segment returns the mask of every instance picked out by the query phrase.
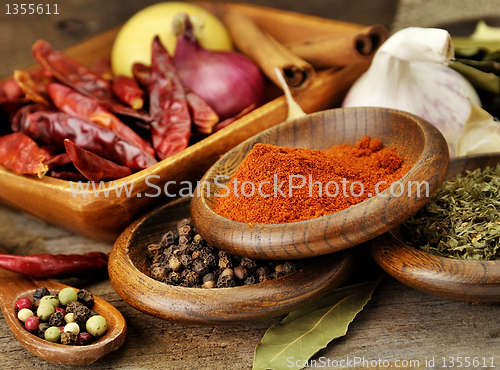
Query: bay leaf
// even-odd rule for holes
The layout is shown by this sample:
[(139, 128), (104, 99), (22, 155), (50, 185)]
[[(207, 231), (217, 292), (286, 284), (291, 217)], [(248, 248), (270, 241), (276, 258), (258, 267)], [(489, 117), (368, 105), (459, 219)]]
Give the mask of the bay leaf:
[(305, 307), (290, 313), (280, 324), (274, 325), (267, 330), (260, 344), (256, 347), (254, 357), (253, 370), (270, 370), (301, 369), (313, 355), (323, 348), (331, 341), (346, 334), (349, 325), (370, 299), (374, 290), (384, 276), (383, 274), (378, 280), (349, 286), (335, 290), (332, 294)]

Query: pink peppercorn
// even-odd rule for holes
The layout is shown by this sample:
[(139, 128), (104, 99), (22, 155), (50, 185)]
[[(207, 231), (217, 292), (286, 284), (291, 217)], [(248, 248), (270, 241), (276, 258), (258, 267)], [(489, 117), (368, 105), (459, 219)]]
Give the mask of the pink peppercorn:
[(80, 332), (78, 335), (76, 343), (76, 345), (87, 345), (91, 343), (93, 338), (89, 333), (85, 332)]
[(56, 309), (55, 307), (55, 312), (61, 312), (63, 316), (66, 316), (66, 313), (64, 309), (59, 307), (57, 307)]
[(35, 316), (31, 316), (26, 319), (24, 324), (27, 331), (34, 332), (38, 330), (39, 324), (39, 317)]
[(31, 310), (33, 309), (33, 305), (32, 301), (28, 298), (22, 298), (18, 299), (15, 305), (16, 310), (19, 311), (24, 308), (30, 309)]

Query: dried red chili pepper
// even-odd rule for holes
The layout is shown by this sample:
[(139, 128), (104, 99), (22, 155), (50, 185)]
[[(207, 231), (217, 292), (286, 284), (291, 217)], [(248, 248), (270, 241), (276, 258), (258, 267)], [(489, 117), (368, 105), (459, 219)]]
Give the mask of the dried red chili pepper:
[(151, 117), (143, 112), (139, 112), (131, 108), (122, 105), (115, 101), (111, 83), (79, 63), (75, 60), (56, 50), (47, 42), (43, 40), (38, 40), (32, 47), (32, 55), (42, 67), (49, 71), (58, 80), (84, 95), (94, 97), (100, 100), (110, 110), (115, 113), (129, 116), (149, 121)]
[(91, 181), (109, 180), (113, 180), (125, 177), (133, 173), (128, 167), (119, 165), (84, 149), (76, 145), (71, 140), (67, 139), (64, 142), (67, 153), (74, 165), (85, 178)]
[[(59, 153), (61, 154), (52, 155), (48, 154), (46, 158), (46, 162), (45, 162), (49, 169), (50, 170), (54, 169), (55, 168), (61, 167), (71, 163), (72, 162), (68, 154), (66, 153)], [(40, 148), (43, 149), (45, 148)]]
[(111, 84), (98, 75), (92, 72), (87, 68), (79, 63), (75, 60), (58, 51), (54, 50), (50, 44), (43, 40), (38, 40), (32, 47), (32, 54), (36, 61), (44, 68), (52, 73), (55, 78), (78, 91), (84, 94), (93, 96), (99, 99), (106, 100), (112, 99), (113, 94)]
[(48, 86), (48, 91), (51, 98), (55, 105), (63, 112), (86, 119), (115, 132), (123, 138), (133, 144), (137, 146), (149, 154), (154, 157), (155, 153), (154, 149), (132, 129), (103, 107), (99, 101), (93, 98), (85, 96), (66, 86), (57, 83), (53, 83)]
[(19, 273), (32, 276), (36, 278), (68, 278), (73, 277), (88, 278), (107, 271), (108, 255), (100, 252), (90, 252), (83, 254), (70, 254), (66, 255), (62, 254), (55, 255), (49, 254), (37, 254), (26, 256), (12, 255), (4, 254), (0, 255), (0, 268)]
[(111, 58), (109, 57), (103, 57), (98, 59), (91, 65), (90, 70), (104, 79), (108, 81), (112, 81), (113, 77), (111, 66)]
[(226, 119), (216, 124), (213, 128), (213, 133), (214, 133), (228, 126), (238, 119), (255, 109), (255, 105), (253, 103), (252, 105), (248, 107), (241, 112), (237, 115), (233, 117), (229, 118)]
[(11, 78), (0, 82), (0, 99), (9, 99), (20, 98), (24, 97), (24, 93), (14, 79), (15, 78)]
[(80, 172), (76, 172), (75, 168), (75, 172), (71, 171), (66, 171), (50, 170), (48, 174), (49, 177), (70, 181), (83, 181), (87, 180)]
[(49, 97), (47, 90), (48, 85), (53, 82), (53, 80), (50, 75), (45, 70), (40, 70), (28, 72), (17, 70), (14, 73), (14, 79), (19, 86), (22, 90), (27, 98), (35, 102), (40, 103), (46, 106), (52, 106)]
[(212, 133), (213, 128), (219, 120), (217, 113), (197, 94), (191, 91), (186, 91), (186, 97), (190, 111), (193, 123), (197, 132), (208, 135)]
[(114, 132), (87, 120), (59, 112), (36, 112), (29, 115), (27, 120), (25, 133), (37, 141), (49, 145), (54, 145), (60, 148), (64, 148), (64, 139), (70, 139), (77, 145), (98, 155), (114, 162), (128, 167), (133, 170), (142, 170), (158, 162), (150, 155), (138, 147), (132, 144)]
[(39, 111), (52, 111), (42, 104), (38, 103), (34, 104), (26, 105), (20, 108), (12, 118), (10, 122), (11, 124), (11, 128), (13, 132), (24, 132), (25, 130), (27, 117), (32, 113)]
[(148, 91), (149, 88), (151, 84), (151, 68), (141, 63), (135, 63), (132, 68), (132, 72), (135, 78), (138, 82), (141, 87), (145, 90)]
[(161, 43), (159, 37), (154, 38), (152, 51), (151, 78), (152, 82), (149, 88), (149, 95), (150, 113), (153, 118), (151, 134), (152, 132), (152, 137), (153, 145), (160, 159), (164, 159), (181, 151), (187, 147), (190, 136), (191, 128), (191, 120), (185, 92), (180, 80), (177, 74), (172, 60), (168, 52)]
[(14, 171), (16, 174), (21, 175), (25, 174), (38, 176), (40, 178), (44, 176), (48, 170), (48, 168), (45, 162), (46, 157), (35, 142), (29, 137), (21, 133), (13, 133), (0, 137), (0, 164)]
[(136, 80), (127, 76), (122, 75), (116, 76), (113, 80), (112, 87), (114, 92), (119, 99), (133, 108), (133, 109), (138, 110), (142, 109), (144, 102), (144, 92), (139, 86)]

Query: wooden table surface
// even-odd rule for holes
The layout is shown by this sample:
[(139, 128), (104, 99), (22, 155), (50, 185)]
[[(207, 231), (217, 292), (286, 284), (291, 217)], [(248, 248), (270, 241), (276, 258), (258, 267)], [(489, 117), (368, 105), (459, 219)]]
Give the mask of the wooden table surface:
[[(403, 361), (418, 360), (420, 367), (413, 362), (412, 368), (426, 368), (425, 361), (435, 360), (435, 368), (442, 368), (444, 356), (449, 367), (449, 357), (473, 357), (486, 358), (489, 364), (493, 356), (495, 368), (500, 366), (500, 310), (498, 306), (477, 306), (429, 295), (410, 288), (387, 276), (377, 288), (372, 298), (351, 324), (346, 336), (335, 340), (313, 358), (331, 362), (356, 357), (370, 361), (387, 361), (395, 367)], [(63, 282), (78, 288), (86, 288), (115, 306), (124, 316), (128, 324), (128, 336), (124, 345), (116, 352), (110, 354), (85, 369), (169, 369), (173, 370), (222, 369), (232, 370), (251, 369), (254, 349), (270, 326), (279, 322), (282, 317), (244, 325), (221, 327), (198, 327), (175, 324), (148, 316), (136, 310), (120, 299), (107, 280), (98, 281), (69, 279)], [(53, 253), (67, 253), (70, 247), (72, 252), (108, 251), (112, 245), (92, 241), (56, 228), (0, 204), (0, 246), (10, 253), (24, 254), (48, 252)], [(0, 369), (40, 369), (69, 368), (68, 366), (54, 365), (40, 360), (22, 347), (13, 337), (3, 317), (0, 317)], [(356, 274), (362, 274), (366, 269), (357, 269)], [(359, 252), (367, 256), (366, 251), (362, 247)]]
[[(376, 368), (394, 367), (409, 368), (450, 368), (450, 358), (465, 357), (486, 359), (488, 365), (500, 366), (500, 312), (498, 306), (476, 306), (428, 295), (404, 285), (387, 276), (377, 288), (372, 299), (352, 323), (346, 336), (331, 342), (328, 347), (317, 354), (314, 359), (333, 362), (347, 360), (346, 367), (354, 368), (352, 361), (355, 357), (381, 363)], [(170, 369), (174, 370), (211, 369), (251, 369), (254, 349), (270, 326), (279, 322), (281, 318), (231, 327), (194, 327), (175, 324), (150, 317), (134, 309), (120, 299), (107, 280), (67, 280), (63, 282), (79, 288), (87, 288), (119, 309), (127, 321), (129, 329), (127, 339), (123, 347), (84, 369)], [(37, 38), (45, 38), (57, 48), (62, 49), (122, 23), (137, 10), (156, 1), (150, 0), (88, 0), (59, 3), (60, 16), (24, 18), (20, 16), (8, 16), (0, 8), (0, 76), (9, 76), (14, 68), (22, 68), (32, 64), (28, 49)], [(4, 205), (0, 205), (0, 246), (10, 253), (16, 254), (85, 252), (90, 251), (110, 251), (111, 245), (90, 240), (53, 227)], [(396, 0), (316, 0), (312, 1), (254, 0), (256, 4), (271, 6), (363, 24), (381, 23), (389, 27), (395, 10)], [(26, 351), (14, 338), (0, 314), (0, 369), (62, 369), (71, 367), (55, 365), (43, 361)]]

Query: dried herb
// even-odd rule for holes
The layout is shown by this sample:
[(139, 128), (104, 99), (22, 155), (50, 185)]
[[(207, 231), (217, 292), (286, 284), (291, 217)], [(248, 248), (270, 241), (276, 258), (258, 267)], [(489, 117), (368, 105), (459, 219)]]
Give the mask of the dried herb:
[(443, 183), (440, 189), (429, 203), (414, 216), (403, 224), (402, 232), (408, 244), (423, 251), (440, 256), (468, 260), (491, 260), (500, 258), (499, 242), (500, 238), (500, 164), (494, 168), (478, 169), (458, 175)]
[[(267, 331), (262, 340), (255, 350), (253, 370), (260, 370), (271, 369), (275, 370), (288, 369), (300, 369), (307, 366), (307, 360), (321, 349), (326, 347), (330, 341), (346, 334), (349, 325), (370, 299), (374, 290), (383, 277), (382, 275), (378, 280), (349, 286), (338, 289), (332, 294), (308, 306), (292, 312), (279, 324), (273, 326)], [(293, 364), (286, 359), (291, 357), (294, 359)]]

